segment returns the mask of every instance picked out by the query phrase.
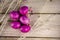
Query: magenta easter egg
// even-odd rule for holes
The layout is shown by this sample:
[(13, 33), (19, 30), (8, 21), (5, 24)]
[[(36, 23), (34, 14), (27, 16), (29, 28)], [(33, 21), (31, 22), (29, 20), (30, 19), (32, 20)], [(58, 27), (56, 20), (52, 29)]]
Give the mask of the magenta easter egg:
[(19, 10), (20, 14), (25, 15), (28, 13), (28, 6), (22, 6)]
[(27, 25), (23, 25), (22, 27), (21, 25), (20, 31), (24, 33), (26, 33), (30, 31), (31, 27)]
[(21, 28), (19, 27), (21, 26), (20, 22), (11, 22), (11, 27), (15, 29)]
[(10, 18), (15, 21), (16, 20), (18, 20), (19, 16), (20, 16), (17, 11), (13, 11), (11, 12), (10, 13)]
[(30, 19), (29, 18), (25, 16), (21, 16), (20, 19), (19, 19), (22, 24), (29, 24), (30, 23)]

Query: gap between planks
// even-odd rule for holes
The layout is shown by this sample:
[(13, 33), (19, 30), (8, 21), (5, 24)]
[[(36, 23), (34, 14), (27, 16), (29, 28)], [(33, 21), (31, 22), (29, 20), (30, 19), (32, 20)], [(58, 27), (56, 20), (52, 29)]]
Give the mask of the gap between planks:
[[(31, 14), (60, 14), (60, 13), (28, 13)], [(1, 14), (6, 14), (4, 13), (0, 13)]]
[[(60, 39), (60, 37), (28, 37), (28, 36), (25, 38), (43, 38), (54, 39)], [(0, 38), (23, 38), (25, 37), (15, 36), (0, 36)]]

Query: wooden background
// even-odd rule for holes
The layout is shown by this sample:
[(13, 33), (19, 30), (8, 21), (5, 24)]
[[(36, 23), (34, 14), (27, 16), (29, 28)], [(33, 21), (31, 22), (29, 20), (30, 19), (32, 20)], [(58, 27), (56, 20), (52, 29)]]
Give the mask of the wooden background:
[[(28, 5), (28, 6), (33, 8), (33, 14), (31, 14), (30, 19), (31, 19), (31, 23), (30, 23), (32, 27), (31, 31), (28, 33), (24, 34), (22, 33), (18, 30), (12, 29), (9, 24), (9, 22), (7, 23), (1, 35), (1, 39), (0, 40), (5, 40), (3, 39), (10, 40), (8, 39), (13, 40), (18, 40), (16, 39), (20, 40), (22, 39), (18, 39), (20, 35), (21, 36), (25, 36), (28, 37), (22, 40), (60, 40), (60, 0), (51, 0), (53, 1), (47, 0), (28, 0), (25, 4), (23, 3), (21, 4), (27, 5)], [(5, 37), (9, 36), (7, 37), (14, 37), (12, 38), (8, 38), (6, 39)], [(36, 23), (36, 25), (34, 27), (33, 25)], [(0, 15), (1, 15), (0, 20), (2, 16), (2, 14), (0, 14)], [(37, 24), (36, 21), (38, 21)], [(38, 20), (38, 19), (39, 19), (40, 20)], [(31, 37), (32, 37), (32, 38), (31, 39)]]

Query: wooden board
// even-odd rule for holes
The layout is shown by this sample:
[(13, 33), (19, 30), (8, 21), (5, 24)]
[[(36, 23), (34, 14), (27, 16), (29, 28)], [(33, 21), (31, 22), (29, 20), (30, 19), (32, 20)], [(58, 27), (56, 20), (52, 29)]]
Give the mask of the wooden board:
[[(9, 22), (6, 25), (2, 33), (1, 33), (1, 36), (2, 38), (0, 38), (0, 40), (17, 40), (17, 38), (19, 38), (20, 36), (25, 36), (30, 38), (26, 38), (22, 40), (60, 40), (60, 0), (53, 0), (50, 2), (50, 0), (32, 0), (32, 1), (31, 0), (27, 0), (27, 2), (26, 3), (22, 3), (23, 5), (28, 5), (29, 7), (32, 7), (33, 10), (33, 14), (30, 16), (31, 22), (30, 24), (31, 24), (32, 29), (31, 30), (29, 33), (26, 33), (24, 34), (20, 32), (19, 28), (18, 30), (15, 30), (15, 29), (11, 28)], [(37, 19), (39, 19), (38, 22), (36, 23)], [(2, 15), (0, 15), (0, 19), (1, 19)], [(12, 38), (6, 38), (6, 37), (12, 37)], [(34, 25), (36, 23), (36, 25)], [(17, 38), (15, 38), (16, 36)], [(18, 39), (18, 40), (20, 40), (20, 39)], [(38, 13), (40, 13), (38, 14)], [(14, 6), (15, 6), (15, 5)], [(18, 5), (19, 6), (19, 5)], [(17, 8), (16, 8), (17, 9)], [(6, 11), (6, 10), (5, 10)], [(54, 14), (55, 13), (55, 14)], [(58, 13), (59, 13), (59, 14)], [(39, 17), (40, 17), (40, 18)], [(33, 25), (34, 25), (34, 26)], [(5, 38), (4, 37), (5, 37)], [(14, 38), (13, 37), (14, 37)]]
[(56, 14), (58, 15), (54, 14), (56, 15), (50, 14), (40, 14), (40, 19), (38, 23), (36, 23), (40, 25), (37, 26), (37, 25), (33, 27), (33, 25), (37, 20), (39, 18), (39, 14), (35, 14), (30, 16), (31, 21), (32, 29), (29, 33), (23, 34), (23, 33), (21, 34), (22, 33), (18, 30), (16, 30), (10, 27), (9, 23), (7, 23), (4, 30), (1, 35), (2, 36), (21, 36), (22, 34), (25, 36), (29, 36), (32, 37), (30, 36), (35, 37), (60, 37), (60, 15)]
[(53, 1), (47, 0), (34, 0), (30, 1), (32, 0), (27, 0), (27, 2), (22, 4), (27, 5), (30, 7), (32, 7), (33, 11), (33, 13), (60, 13), (60, 0), (51, 0)]
[[(33, 10), (33, 13), (60, 13), (60, 0), (52, 0), (51, 2), (50, 0), (32, 0), (32, 1), (31, 0), (27, 0), (27, 2), (24, 3), (25, 2), (21, 3), (21, 4), (23, 6), (23, 5), (26, 5), (30, 7), (32, 7)], [(6, 11), (10, 3), (12, 0), (9, 1), (9, 0), (7, 2), (4, 7), (3, 11), (2, 12)], [(12, 10), (15, 7), (16, 4), (16, 2), (13, 4), (13, 6), (9, 9)], [(0, 3), (0, 9), (2, 8), (2, 3)], [(20, 3), (18, 4), (16, 9), (20, 6)], [(1, 10), (0, 11), (1, 11)], [(1, 13), (1, 12), (0, 12)]]

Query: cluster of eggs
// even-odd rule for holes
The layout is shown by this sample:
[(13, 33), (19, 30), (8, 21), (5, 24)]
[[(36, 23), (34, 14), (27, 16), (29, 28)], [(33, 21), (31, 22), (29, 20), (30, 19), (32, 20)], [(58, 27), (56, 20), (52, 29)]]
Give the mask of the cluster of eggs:
[(12, 28), (16, 29), (20, 29), (21, 32), (25, 33), (29, 32), (31, 28), (29, 24), (30, 22), (30, 20), (27, 15), (28, 14), (28, 10), (29, 10), (28, 6), (24, 6), (20, 7), (21, 8), (17, 11), (11, 11), (10, 14), (10, 19), (12, 20), (11, 25)]

